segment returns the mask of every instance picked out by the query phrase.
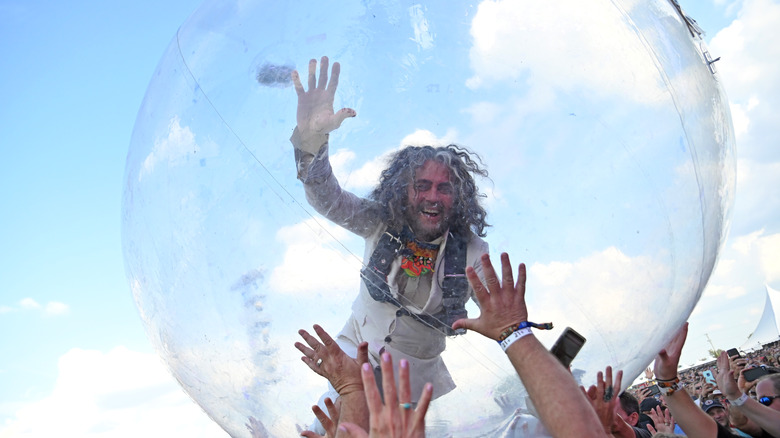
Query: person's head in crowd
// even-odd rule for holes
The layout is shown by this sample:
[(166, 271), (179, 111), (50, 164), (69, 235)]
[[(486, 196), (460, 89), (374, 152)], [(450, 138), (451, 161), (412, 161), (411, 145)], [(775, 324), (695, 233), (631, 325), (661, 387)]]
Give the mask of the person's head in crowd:
[(639, 420), (639, 402), (633, 395), (626, 391), (619, 395), (619, 403), (616, 408), (616, 412), (620, 415), (623, 420), (631, 426), (636, 426)]
[(760, 403), (780, 412), (780, 374), (771, 374), (760, 377), (755, 387), (757, 399)]
[(640, 406), (640, 412), (647, 414), (651, 411), (658, 406), (662, 406), (662, 403), (657, 399), (653, 397), (650, 397), (643, 400)]
[(710, 399), (702, 402), (701, 407), (704, 411), (718, 423), (722, 426), (729, 427), (730, 422), (728, 409), (721, 402), (717, 400)]

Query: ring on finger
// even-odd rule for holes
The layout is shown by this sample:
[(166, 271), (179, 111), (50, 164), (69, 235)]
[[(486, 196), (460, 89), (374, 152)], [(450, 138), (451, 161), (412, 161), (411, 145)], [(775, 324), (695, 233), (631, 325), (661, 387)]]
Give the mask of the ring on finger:
[(399, 405), (402, 409), (407, 410), (412, 408), (412, 403), (408, 403), (409, 402), (405, 403), (399, 403)]
[(320, 357), (318, 360), (317, 358), (316, 365), (318, 367), (320, 367), (323, 361), (322, 357), (321, 359)]

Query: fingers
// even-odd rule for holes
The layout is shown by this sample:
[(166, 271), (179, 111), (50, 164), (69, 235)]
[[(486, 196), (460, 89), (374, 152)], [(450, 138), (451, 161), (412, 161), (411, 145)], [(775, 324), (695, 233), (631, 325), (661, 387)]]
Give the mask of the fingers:
[(413, 416), (413, 420), (411, 424), (411, 430), (424, 431), (425, 427), (424, 419), (428, 409), (432, 397), (433, 387), (431, 383), (426, 383), (424, 387)]
[(674, 356), (679, 357), (684, 344), (687, 337), (688, 329), (688, 324), (686, 321), (683, 325), (669, 344), (669, 345), (666, 349), (669, 354)]
[(507, 287), (514, 285), (514, 280), (512, 270), (512, 266), (508, 254), (505, 252), (500, 255), (502, 270), (502, 284)]
[[(470, 285), (474, 292), (480, 306), (486, 305), (489, 299), (489, 294), (487, 290), (473, 267), (469, 266), (466, 269), (466, 275)], [(486, 257), (487, 255), (482, 256)]]
[(621, 392), (622, 386), (623, 370), (618, 370), (616, 378), (613, 384), (615, 394), (619, 395)]
[(588, 388), (587, 393), (588, 397), (592, 400), (595, 400), (597, 396), (597, 387), (594, 385), (592, 385)]
[(334, 430), (330, 430), (331, 435), (335, 436), (335, 426), (338, 421), (339, 415), (339, 410), (334, 403), (329, 397), (326, 397), (324, 401), (326, 406), (331, 423), (333, 423), (333, 428)]
[(326, 348), (331, 349), (335, 346), (338, 350), (342, 350), (340, 348), (328, 333), (319, 325), (315, 324), (313, 327), (315, 331), (319, 337), (322, 341)]
[(483, 266), (483, 272), (489, 293), (497, 293), (500, 288), (500, 283), (496, 274), (495, 270), (492, 265), (492, 263), (488, 254), (483, 254), (481, 258), (482, 268)]
[(520, 297), (524, 300), (525, 292), (525, 288), (527, 277), (527, 272), (525, 264), (521, 263), (518, 267), (518, 279), (515, 288)]
[(382, 401), (378, 391), (372, 367), (371, 367), (370, 363), (363, 363), (361, 367), (361, 376), (363, 383), (367, 405), (371, 416), (376, 416), (381, 412), (382, 406)]
[(358, 364), (363, 364), (369, 362), (368, 353), (368, 342), (363, 342), (358, 345), (357, 357), (356, 358), (358, 362)]
[(316, 351), (318, 346), (320, 346), (320, 342), (314, 337), (311, 335), (305, 330), (302, 329), (298, 331), (299, 334), (306, 342), (311, 348), (312, 349)]
[(316, 70), (317, 60), (312, 58), (309, 62), (308, 71), (308, 87), (309, 91), (313, 90), (316, 86)]
[(341, 431), (344, 436), (351, 438), (363, 438), (368, 437), (368, 433), (360, 427), (355, 424), (346, 422), (347, 423), (342, 423), (338, 426), (338, 430)]
[(327, 91), (332, 94), (335, 94), (338, 85), (340, 73), (340, 65), (337, 61), (333, 65), (331, 72), (331, 76), (330, 81), (327, 86)]
[(306, 93), (305, 92), (305, 91), (300, 80), (299, 73), (295, 70), (294, 70), (291, 75), (296, 93), (300, 96)]
[(412, 414), (411, 406), (411, 393), (409, 373), (409, 365), (407, 359), (401, 359), (399, 366), (399, 404), (402, 405), (400, 410), (401, 416), (401, 424), (403, 429), (405, 429), (409, 426), (410, 418), (410, 414)]
[(330, 431), (335, 428), (335, 423), (331, 419), (318, 405), (312, 406), (312, 410), (316, 418), (319, 420), (326, 432)]
[(399, 378), (399, 394), (398, 392), (399, 400), (398, 398), (399, 403), (410, 403), (411, 401), (410, 373), (409, 368), (409, 362), (405, 359), (401, 359), (400, 363)]
[(383, 353), (381, 357), (381, 364), (384, 400), (386, 406), (390, 407), (391, 411), (398, 408), (398, 399), (396, 391), (396, 387), (393, 368), (392, 359), (391, 355), (388, 353)]
[(329, 61), (327, 56), (322, 56), (320, 63), (320, 72), (319, 81), (317, 87), (319, 90), (325, 90), (328, 78), (328, 73)]

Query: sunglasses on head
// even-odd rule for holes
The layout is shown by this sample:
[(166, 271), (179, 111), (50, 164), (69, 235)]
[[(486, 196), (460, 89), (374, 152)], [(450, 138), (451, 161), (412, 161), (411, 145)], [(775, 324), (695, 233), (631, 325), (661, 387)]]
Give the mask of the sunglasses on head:
[(780, 398), (780, 396), (775, 395), (777, 396), (768, 396), (760, 397), (758, 400), (762, 405), (767, 406), (771, 405), (774, 399)]

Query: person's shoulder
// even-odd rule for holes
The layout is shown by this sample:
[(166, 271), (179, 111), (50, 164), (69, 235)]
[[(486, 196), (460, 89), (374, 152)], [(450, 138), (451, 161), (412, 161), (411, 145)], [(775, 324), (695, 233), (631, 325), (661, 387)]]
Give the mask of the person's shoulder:
[(723, 426), (719, 423), (716, 422), (717, 428), (717, 438), (739, 438), (740, 436), (736, 434), (733, 433), (730, 429)]
[(488, 245), (486, 241), (475, 233), (473, 231), (469, 230), (467, 238), (467, 242), (470, 247), (473, 246), (482, 246), (487, 247)]
[(632, 426), (635, 436), (635, 438), (651, 438), (652, 434), (648, 430), (644, 428), (636, 427)]

